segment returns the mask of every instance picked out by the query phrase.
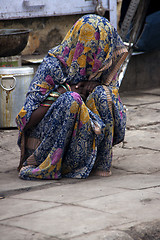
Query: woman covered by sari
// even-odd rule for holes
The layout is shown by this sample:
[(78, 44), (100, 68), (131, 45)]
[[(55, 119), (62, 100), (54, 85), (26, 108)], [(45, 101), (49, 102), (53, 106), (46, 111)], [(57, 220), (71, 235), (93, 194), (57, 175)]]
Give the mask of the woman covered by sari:
[(112, 146), (124, 140), (125, 133), (126, 117), (124, 109), (118, 93), (119, 85), (116, 75), (119, 68), (127, 55), (127, 51), (121, 39), (114, 28), (107, 19), (93, 14), (89, 14), (82, 17), (75, 23), (60, 45), (50, 50), (39, 67), (30, 85), (23, 108), (17, 116), (16, 120), (19, 132), (18, 144), (21, 150), (21, 157), (18, 169), (20, 178), (29, 180), (36, 179), (59, 179), (63, 177), (76, 178), (87, 178), (93, 172), (98, 175), (105, 176), (111, 175), (112, 151)]

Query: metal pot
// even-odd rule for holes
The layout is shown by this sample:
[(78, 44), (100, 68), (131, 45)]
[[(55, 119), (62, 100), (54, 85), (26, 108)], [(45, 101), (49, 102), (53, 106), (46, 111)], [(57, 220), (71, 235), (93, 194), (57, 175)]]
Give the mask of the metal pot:
[(25, 47), (27, 44), (30, 30), (12, 29), (0, 29), (0, 57), (5, 57), (18, 55)]
[(16, 127), (15, 119), (17, 114), (18, 114), (22, 107), (25, 101), (26, 96), (30, 83), (33, 78), (34, 74), (34, 69), (30, 67), (1, 67), (0, 70), (0, 128), (3, 128)]

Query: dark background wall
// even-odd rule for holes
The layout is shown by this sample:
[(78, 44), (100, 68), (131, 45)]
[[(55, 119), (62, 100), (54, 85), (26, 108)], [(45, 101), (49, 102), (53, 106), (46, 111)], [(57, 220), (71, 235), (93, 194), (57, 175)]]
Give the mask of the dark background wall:
[(152, 88), (160, 87), (160, 51), (153, 51), (155, 52), (146, 53), (138, 55), (132, 56), (129, 63), (123, 80), (120, 89), (120, 91), (129, 91), (145, 89)]

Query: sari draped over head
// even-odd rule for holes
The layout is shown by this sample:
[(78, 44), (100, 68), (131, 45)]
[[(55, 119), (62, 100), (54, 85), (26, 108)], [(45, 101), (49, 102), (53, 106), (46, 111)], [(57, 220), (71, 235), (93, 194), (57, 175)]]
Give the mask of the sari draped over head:
[[(90, 15), (86, 15), (78, 20), (69, 31), (64, 39), (60, 45), (54, 48), (49, 51), (49, 55), (54, 56), (59, 59), (62, 64), (66, 67), (66, 71), (67, 77), (63, 80), (69, 83), (77, 83), (84, 80), (91, 80), (94, 78), (98, 78), (105, 70), (106, 77), (110, 75), (111, 81), (117, 72), (120, 66), (127, 55), (127, 50), (123, 42), (115, 29), (109, 22), (106, 18), (91, 14)], [(106, 83), (108, 78), (103, 80), (103, 82)], [(116, 64), (119, 62), (119, 65)]]
[[(112, 160), (112, 146), (122, 141), (124, 137), (126, 118), (124, 109), (118, 93), (119, 84), (116, 75), (119, 68), (127, 55), (127, 51), (121, 39), (114, 28), (107, 19), (93, 14), (89, 14), (84, 16), (78, 20), (68, 32), (61, 44), (50, 50), (39, 67), (30, 85), (23, 108), (17, 116), (16, 120), (19, 131), (18, 145), (21, 147), (20, 177), (24, 179), (58, 179), (62, 177), (81, 178), (87, 178), (93, 169), (101, 169), (109, 171)], [(56, 90), (61, 84), (76, 84), (82, 81), (97, 81), (99, 84), (88, 97), (85, 103), (77, 92), (68, 91), (57, 97)], [(37, 109), (49, 96), (55, 96), (55, 100), (40, 123), (33, 128), (26, 131), (24, 128), (29, 121), (33, 111)]]

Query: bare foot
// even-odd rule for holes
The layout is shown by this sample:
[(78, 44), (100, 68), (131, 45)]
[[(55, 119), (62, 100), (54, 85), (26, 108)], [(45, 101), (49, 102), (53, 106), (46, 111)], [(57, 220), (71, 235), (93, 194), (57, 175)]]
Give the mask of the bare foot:
[(108, 177), (112, 175), (112, 172), (111, 171), (99, 170), (95, 170), (93, 174), (93, 175), (105, 177)]

